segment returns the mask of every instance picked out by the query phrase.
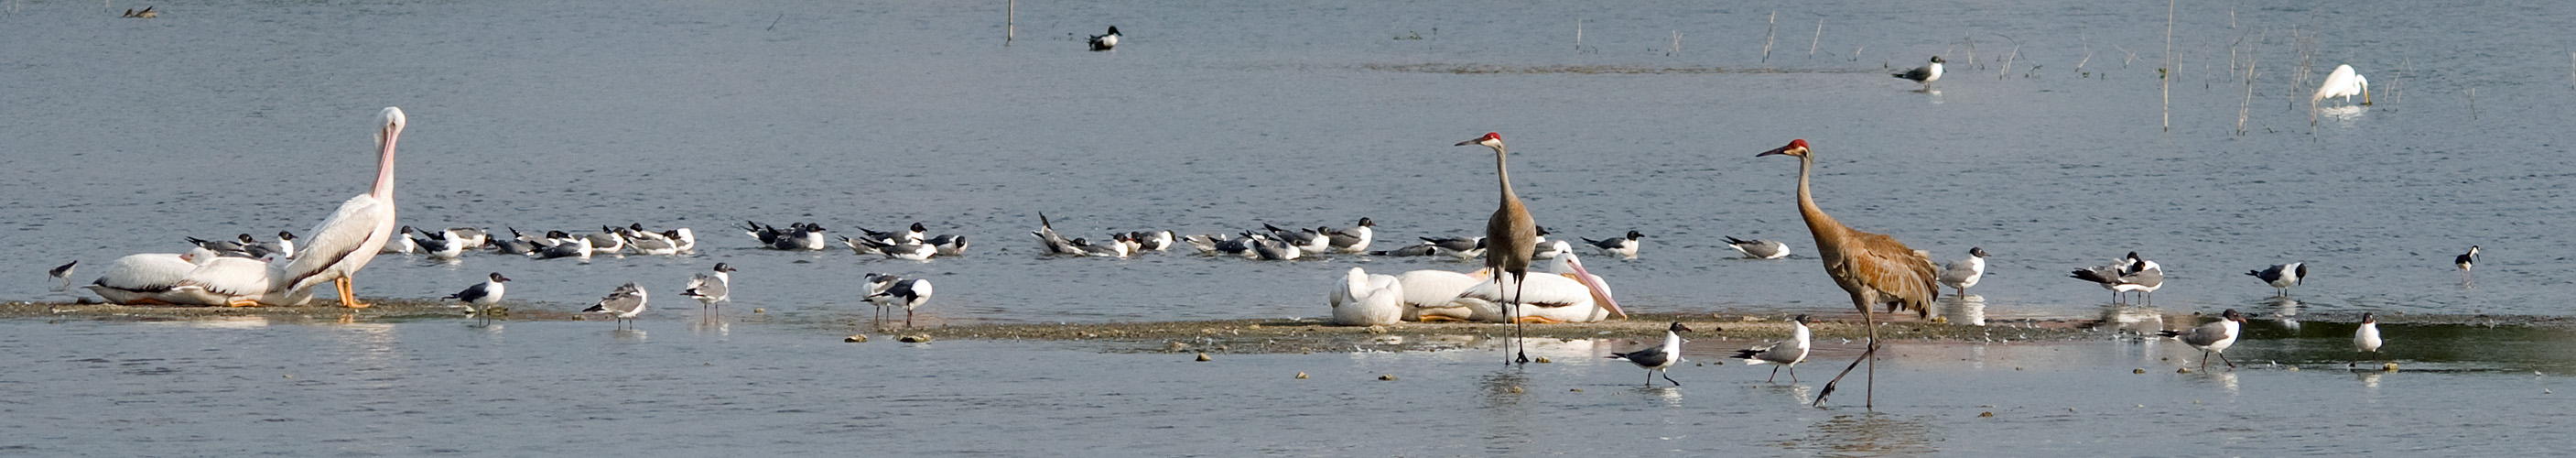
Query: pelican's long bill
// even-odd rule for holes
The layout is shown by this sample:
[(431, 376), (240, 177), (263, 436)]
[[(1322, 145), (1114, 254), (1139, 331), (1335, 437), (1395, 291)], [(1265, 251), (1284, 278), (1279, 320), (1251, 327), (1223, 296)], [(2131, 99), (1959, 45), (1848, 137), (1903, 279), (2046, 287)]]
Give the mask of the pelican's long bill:
[(1579, 281), (1590, 290), (1592, 295), (1596, 302), (1620, 318), (1624, 319), (1628, 317), (1611, 296), (1607, 287), (1601, 283), (1599, 277), (1589, 273), (1577, 258), (1567, 260), (1568, 264), (1575, 271)]

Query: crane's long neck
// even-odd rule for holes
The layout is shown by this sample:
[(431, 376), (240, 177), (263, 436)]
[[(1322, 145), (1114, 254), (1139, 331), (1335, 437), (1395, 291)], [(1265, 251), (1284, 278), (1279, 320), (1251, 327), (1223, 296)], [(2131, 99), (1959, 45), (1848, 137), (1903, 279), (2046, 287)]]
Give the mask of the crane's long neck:
[(1498, 176), (1500, 183), (1500, 200), (1506, 204), (1516, 203), (1517, 199), (1512, 187), (1507, 168), (1505, 147), (1499, 144), (1492, 147), (1496, 152)]
[(1797, 196), (1800, 213), (1816, 241), (1820, 252), (1839, 252), (1835, 244), (1827, 242), (1846, 238), (1848, 229), (1823, 211), (1815, 204), (1810, 189), (1810, 178), (1813, 165), (1812, 156), (1801, 156), (1801, 166), (1798, 178)]

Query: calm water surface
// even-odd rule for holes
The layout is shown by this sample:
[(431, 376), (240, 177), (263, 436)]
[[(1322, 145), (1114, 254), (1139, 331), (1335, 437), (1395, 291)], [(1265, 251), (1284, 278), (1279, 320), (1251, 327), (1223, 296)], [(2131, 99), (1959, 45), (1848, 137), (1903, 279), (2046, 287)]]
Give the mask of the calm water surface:
[[(1473, 266), (1425, 259), (1342, 257), (1270, 264), (1163, 253), (1127, 260), (1038, 258), (1027, 234), (1042, 211), (1075, 236), (1164, 228), (1191, 234), (1378, 220), (1383, 244), (1477, 231), (1493, 203), (1484, 150), (1449, 145), (1494, 130), (1511, 140), (1516, 183), (1541, 224), (1576, 237), (1648, 233), (1643, 260), (1590, 260), (1638, 310), (1848, 310), (1812, 259), (1734, 260), (1719, 237), (1773, 238), (1815, 252), (1791, 205), (1795, 161), (1751, 156), (1799, 137), (1817, 146), (1819, 203), (1844, 221), (1954, 260), (1972, 246), (1996, 253), (1980, 294), (1990, 317), (2098, 316), (2108, 294), (2063, 273), (2137, 250), (2169, 271), (2155, 304), (2169, 311), (2492, 313), (2567, 316), (2570, 188), (2576, 6), (2485, 1), (2415, 9), (2289, 2), (2176, 3), (2169, 119), (2158, 81), (2166, 35), (2157, 6), (2002, 2), (1496, 5), (1462, 2), (1020, 4), (1018, 43), (1000, 47), (1001, 3), (562, 3), (170, 4), (156, 20), (119, 20), (92, 2), (21, 1), (0, 18), (0, 138), (0, 254), (24, 279), (0, 283), (0, 299), (55, 300), (35, 272), (73, 258), (93, 267), (127, 253), (180, 251), (183, 238), (307, 229), (369, 180), (367, 117), (385, 105), (407, 110), (397, 202), (406, 225), (579, 230), (605, 225), (692, 226), (704, 241), (694, 256), (543, 261), (472, 255), (457, 264), (381, 256), (358, 279), (367, 296), (437, 298), (500, 270), (530, 307), (577, 307), (630, 280), (666, 297), (690, 274), (722, 260), (738, 267), (736, 301), (806, 324), (724, 333), (685, 330), (667, 301), (637, 336), (603, 336), (593, 323), (512, 323), (504, 333), (441, 322), (347, 326), (14, 324), (17, 392), (86, 394), (19, 398), (10, 415), (44, 455), (105, 433), (139, 448), (374, 454), (707, 450), (843, 451), (861, 445), (928, 452), (1016, 455), (1079, 443), (1098, 453), (1245, 454), (1196, 437), (1296, 430), (1251, 445), (1271, 454), (1581, 454), (1603, 448), (1808, 454), (2097, 450), (2312, 453), (2369, 445), (2528, 453), (2549, 439), (2457, 441), (2552, 424), (2563, 398), (2531, 395), (2559, 381), (2509, 352), (2440, 360), (2464, 371), (2360, 377), (2327, 370), (2182, 377), (2110, 345), (1955, 347), (1960, 352), (2081, 354), (2036, 374), (1917, 358), (1893, 363), (1903, 393), (1877, 417), (1793, 408), (1797, 388), (1733, 383), (1752, 376), (1724, 369), (1686, 369), (1687, 391), (1628, 391), (1634, 371), (1584, 359), (1523, 374), (1536, 396), (1497, 401), (1483, 354), (1232, 356), (1212, 365), (1020, 343), (839, 346), (832, 323), (866, 312), (848, 286), (866, 271), (925, 276), (940, 286), (923, 319), (933, 323), (1195, 319), (1323, 315), (1322, 287), (1351, 265), (1382, 271)], [(916, 221), (977, 239), (972, 256), (920, 262), (760, 250), (728, 227), (743, 220), (889, 229)], [(2304, 98), (2337, 62), (2371, 77), (2376, 106), (2328, 111), (2312, 127)], [(2288, 308), (2242, 271), (2296, 259), (2317, 271)], [(1954, 63), (1933, 94), (1881, 74), (1937, 53)], [(2104, 428), (2083, 439), (2037, 438), (1969, 421)], [(2367, 416), (2465, 406), (2509, 416), (2435, 421)], [(1079, 39), (1114, 23), (1128, 35), (1117, 53), (1081, 53)], [(277, 420), (339, 439), (277, 446), (278, 430), (244, 418)], [(2475, 243), (2487, 251), (2473, 281), (2451, 271), (2449, 258)], [(1016, 425), (1043, 441), (980, 443), (982, 428)], [(1382, 424), (1418, 425), (1434, 439), (1389, 438)], [(1300, 382), (1265, 369), (1300, 365), (1327, 376)], [(539, 431), (569, 423), (597, 433), (568, 437)]]

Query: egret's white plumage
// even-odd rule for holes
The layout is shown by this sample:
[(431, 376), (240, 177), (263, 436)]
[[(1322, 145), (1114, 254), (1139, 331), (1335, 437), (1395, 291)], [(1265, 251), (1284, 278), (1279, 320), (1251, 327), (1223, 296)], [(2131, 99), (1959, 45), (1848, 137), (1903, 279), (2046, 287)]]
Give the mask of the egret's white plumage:
[(2350, 65), (2339, 65), (2324, 80), (2319, 89), (2312, 97), (2312, 103), (2328, 98), (2343, 97), (2348, 104), (2352, 95), (2359, 95), (2363, 97), (2362, 105), (2371, 105), (2368, 89), (2368, 83), (2365, 77), (2358, 75)]
[(281, 279), (287, 292), (299, 299), (309, 296), (309, 289), (326, 281), (334, 282), (344, 307), (361, 308), (368, 305), (357, 301), (353, 292), (352, 276), (366, 265), (391, 238), (395, 228), (394, 177), (397, 139), (406, 122), (403, 112), (397, 107), (388, 107), (379, 112), (375, 125), (375, 138), (379, 146), (379, 169), (370, 192), (350, 198), (331, 215), (307, 232), (309, 241), (286, 268)]

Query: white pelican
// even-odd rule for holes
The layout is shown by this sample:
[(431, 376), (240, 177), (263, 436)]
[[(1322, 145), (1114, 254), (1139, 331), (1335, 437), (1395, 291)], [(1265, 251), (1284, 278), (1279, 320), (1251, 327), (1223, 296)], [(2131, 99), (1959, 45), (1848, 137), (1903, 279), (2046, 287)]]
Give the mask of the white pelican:
[(1747, 365), (1770, 364), (1776, 365), (1766, 383), (1775, 381), (1780, 368), (1788, 368), (1794, 384), (1797, 380), (1794, 370), (1795, 365), (1802, 362), (1808, 355), (1812, 338), (1811, 329), (1806, 325), (1810, 316), (1802, 314), (1794, 318), (1791, 322), (1793, 329), (1790, 338), (1764, 346), (1739, 350), (1735, 358), (1744, 360)]
[(1401, 321), (1405, 310), (1403, 286), (1396, 276), (1367, 274), (1362, 268), (1354, 267), (1349, 270), (1344, 278), (1331, 288), (1328, 300), (1332, 309), (1332, 322), (1337, 325), (1354, 326), (1389, 325)]
[(907, 314), (905, 327), (913, 327), (912, 320), (913, 311), (928, 300), (935, 293), (932, 284), (925, 279), (902, 279), (892, 281), (884, 291), (867, 296), (865, 299), (881, 308), (897, 306), (905, 307)]
[(488, 274), (487, 282), (479, 283), (457, 293), (443, 297), (447, 299), (457, 299), (468, 304), (468, 311), (474, 313), (489, 313), (491, 307), (499, 302), (506, 291), (506, 287), (503, 283), (512, 280), (497, 272)]
[(2356, 74), (2354, 69), (2348, 65), (2339, 65), (2324, 80), (2319, 89), (2312, 97), (2312, 105), (2327, 98), (2342, 97), (2348, 104), (2352, 95), (2359, 95), (2363, 97), (2362, 105), (2371, 105), (2368, 89), (2368, 82), (2363, 76)]
[(1729, 246), (1750, 258), (1763, 259), (1780, 259), (1791, 255), (1791, 250), (1784, 243), (1771, 240), (1744, 240), (1731, 237), (1724, 237)]
[(586, 308), (581, 312), (589, 313), (593, 312), (606, 313), (619, 320), (622, 328), (626, 321), (644, 312), (647, 305), (647, 294), (638, 284), (630, 282), (619, 287), (592, 307)]
[(1645, 236), (1638, 231), (1630, 230), (1622, 237), (1614, 237), (1601, 240), (1584, 239), (1587, 244), (1591, 245), (1605, 253), (1620, 256), (1625, 259), (1637, 259), (1640, 246), (1640, 239)]
[(728, 264), (720, 262), (715, 265), (711, 272), (699, 273), (690, 280), (682, 294), (702, 302), (702, 307), (715, 306), (720, 303), (729, 301), (729, 273), (737, 271)]
[[(1578, 256), (1569, 252), (1550, 263), (1549, 272), (1556, 275), (1531, 275), (1519, 289), (1525, 295), (1516, 317), (1499, 317), (1518, 322), (1560, 323), (1573, 322), (1598, 322), (1614, 315), (1625, 318), (1624, 311), (1618, 306), (1610, 289), (1600, 277), (1590, 274), (1582, 265)], [(1452, 307), (1464, 307), (1481, 312), (1485, 309), (1504, 311), (1500, 305), (1507, 296), (1506, 282), (1497, 277), (1471, 287), (1451, 302)], [(1571, 247), (1559, 247), (1568, 251)]]
[(1964, 289), (1975, 285), (1980, 281), (1986, 266), (1985, 258), (1989, 254), (1978, 247), (1973, 247), (1970, 251), (1970, 257), (1948, 263), (1938, 278), (1940, 284), (1954, 288), (1959, 295), (1964, 295)]
[(1912, 69), (1905, 72), (1890, 74), (1897, 78), (1912, 80), (1923, 84), (1923, 91), (1929, 91), (1931, 83), (1939, 79), (1943, 74), (1943, 64), (1947, 62), (1938, 56), (1933, 56), (1925, 66)]
[(1330, 247), (1334, 252), (1348, 254), (1356, 254), (1366, 252), (1369, 246), (1373, 241), (1373, 228), (1375, 224), (1371, 218), (1363, 217), (1353, 227), (1334, 229), (1327, 232), (1330, 242)]
[(1088, 43), (1091, 51), (1108, 51), (1113, 49), (1118, 44), (1121, 34), (1115, 26), (1110, 26), (1106, 34), (1090, 36)]
[(1666, 339), (1660, 346), (1629, 352), (1611, 354), (1608, 358), (1625, 360), (1648, 370), (1647, 386), (1652, 386), (1651, 381), (1656, 374), (1663, 373), (1663, 378), (1677, 386), (1681, 385), (1670, 377), (1666, 370), (1683, 360), (1680, 346), (1684, 340), (1679, 336), (1679, 332), (1692, 331), (1680, 322), (1674, 322), (1669, 325)]
[(2234, 368), (2232, 361), (2228, 361), (2222, 352), (2228, 348), (2240, 337), (2241, 325), (2244, 319), (2240, 313), (2232, 309), (2227, 309), (2221, 314), (2222, 320), (2187, 330), (2167, 330), (2158, 332), (2160, 336), (2174, 337), (2192, 347), (2204, 350), (2204, 357), (2200, 365), (2202, 370), (2206, 370), (2206, 358), (2211, 354), (2216, 353), (2230, 368)]
[(353, 275), (367, 264), (390, 239), (395, 228), (396, 205), (393, 200), (396, 147), (398, 137), (406, 122), (403, 112), (395, 107), (386, 107), (376, 118), (374, 135), (379, 147), (378, 171), (370, 192), (348, 199), (338, 210), (307, 232), (309, 241), (286, 269), (281, 280), (286, 286), (285, 291), (298, 298), (309, 297), (309, 289), (325, 281), (333, 282), (344, 307), (361, 308), (371, 305), (358, 302), (354, 294)]
[(257, 259), (221, 256), (199, 256), (191, 259), (196, 266), (172, 289), (172, 293), (186, 298), (187, 303), (239, 307), (256, 306), (264, 304), (297, 305), (308, 295), (290, 300), (275, 280), (282, 275), (285, 267)]
[(2286, 264), (2272, 266), (2267, 269), (2248, 271), (2247, 275), (2255, 277), (2276, 288), (2277, 295), (2286, 297), (2288, 288), (2301, 284), (2308, 275), (2307, 269), (2303, 262), (2295, 262)]
[(130, 255), (117, 259), (104, 268), (102, 275), (86, 288), (110, 303), (167, 305), (176, 304), (168, 293), (197, 266), (191, 261), (199, 256), (209, 257), (216, 256), (213, 251), (198, 247), (185, 254), (151, 253)]
[(1500, 321), (1500, 308), (1479, 310), (1469, 306), (1452, 304), (1454, 300), (1470, 288), (1491, 278), (1491, 269), (1480, 269), (1473, 272), (1465, 273), (1437, 270), (1415, 270), (1396, 276), (1404, 294), (1404, 320), (1425, 322), (1448, 321)]

